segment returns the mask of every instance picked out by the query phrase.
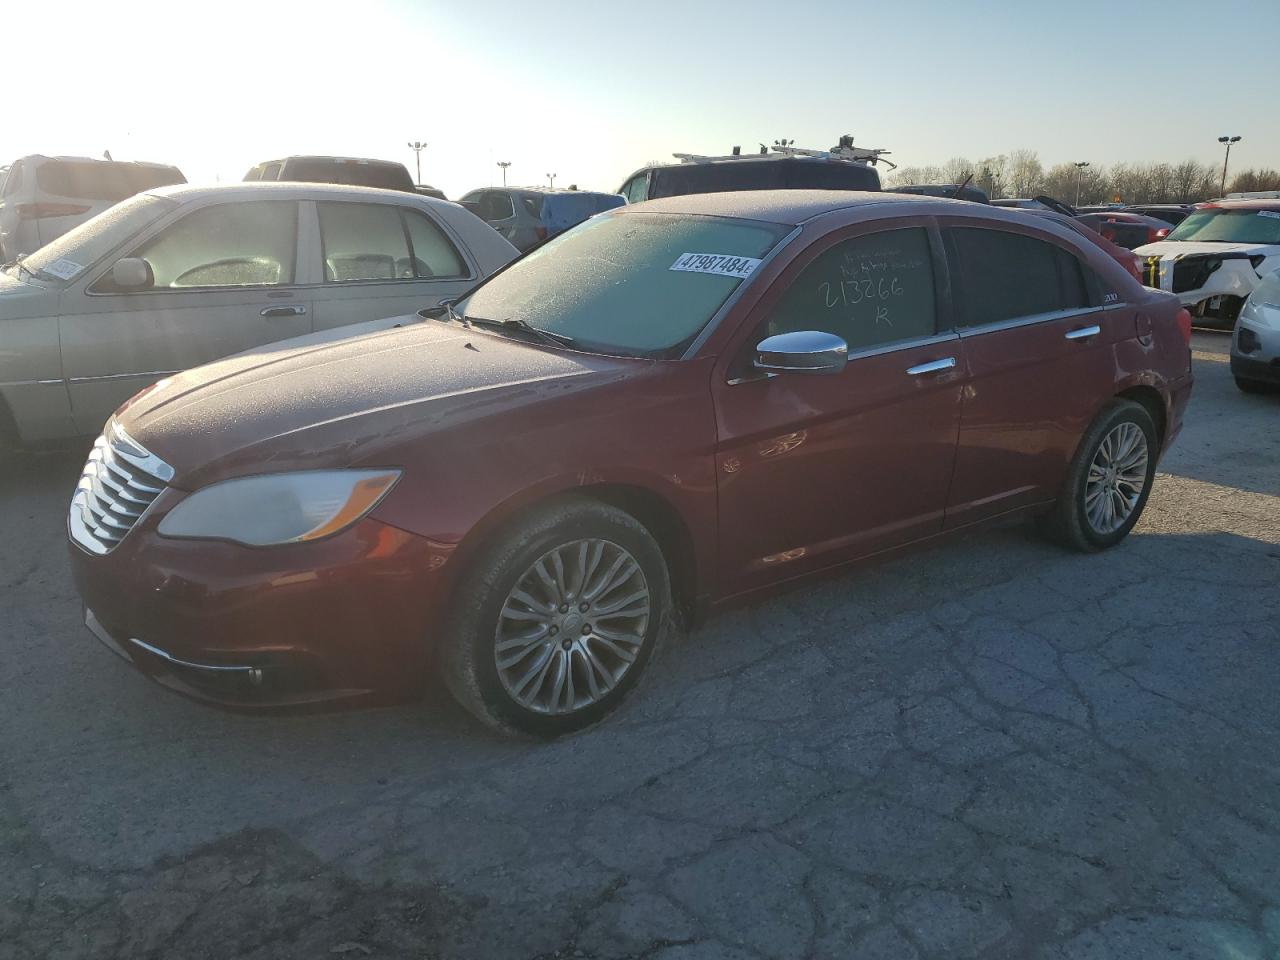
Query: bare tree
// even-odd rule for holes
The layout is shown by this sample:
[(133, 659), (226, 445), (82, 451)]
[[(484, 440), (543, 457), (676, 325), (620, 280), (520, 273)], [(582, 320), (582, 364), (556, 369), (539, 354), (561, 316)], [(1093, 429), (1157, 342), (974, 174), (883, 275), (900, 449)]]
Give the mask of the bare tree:
[(1014, 150), (1009, 156), (1008, 169), (1008, 187), (1014, 197), (1030, 197), (1042, 192), (1042, 186), (1044, 175), (1040, 161), (1035, 151), (1024, 149)]
[(974, 171), (974, 166), (967, 158), (959, 157), (953, 157), (941, 167), (941, 182), (959, 184), (963, 183)]
[(987, 193), (991, 199), (997, 199), (1005, 196), (1005, 192), (1007, 177), (1008, 159), (1004, 154), (980, 159), (976, 165), (976, 184)]
[(1280, 190), (1280, 171), (1272, 169), (1264, 169), (1257, 171), (1251, 169), (1240, 172), (1233, 177), (1227, 192), (1251, 192)]

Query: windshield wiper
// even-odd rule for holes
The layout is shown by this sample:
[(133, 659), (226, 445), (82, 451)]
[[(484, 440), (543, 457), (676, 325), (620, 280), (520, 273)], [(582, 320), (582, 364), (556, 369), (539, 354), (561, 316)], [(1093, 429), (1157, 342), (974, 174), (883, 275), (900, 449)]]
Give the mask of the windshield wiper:
[(34, 271), (22, 262), (22, 257), (19, 257), (4, 265), (5, 270), (11, 267), (16, 268), (17, 272), (15, 276), (20, 279), (23, 272), (33, 279), (40, 279), (39, 274), (44, 271)]
[(533, 326), (522, 318), (512, 317), (501, 320), (495, 320), (464, 315), (460, 318), (464, 322), (500, 329), (513, 330), (528, 334), (548, 345), (571, 347), (575, 346), (576, 342), (573, 338)]

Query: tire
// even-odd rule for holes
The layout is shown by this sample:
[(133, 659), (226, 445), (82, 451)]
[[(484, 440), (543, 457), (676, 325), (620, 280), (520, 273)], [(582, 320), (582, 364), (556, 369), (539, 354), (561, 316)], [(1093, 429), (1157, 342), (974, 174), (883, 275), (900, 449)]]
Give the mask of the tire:
[[(1152, 488), (1158, 452), (1158, 438), (1151, 416), (1143, 406), (1133, 401), (1118, 399), (1109, 404), (1096, 418), (1085, 433), (1068, 469), (1061, 495), (1052, 509), (1040, 519), (1040, 529), (1046, 536), (1065, 547), (1082, 552), (1095, 552), (1112, 547), (1124, 539), (1140, 518)], [(1111, 473), (1102, 447), (1107, 441), (1119, 467), (1131, 464), (1141, 437), (1146, 465), (1132, 464), (1128, 469)], [(1134, 496), (1137, 476), (1142, 477), (1142, 487)], [(1126, 453), (1126, 446), (1131, 440), (1135, 447)], [(1112, 514), (1107, 515), (1108, 499)]]
[(1239, 390), (1247, 394), (1259, 395), (1270, 394), (1277, 392), (1277, 388), (1275, 385), (1263, 382), (1236, 377), (1234, 379)]
[[(536, 508), (505, 529), (475, 557), (462, 578), (442, 637), (441, 664), (446, 685), (456, 700), (483, 723), (504, 734), (519, 733), (548, 739), (590, 726), (617, 708), (638, 682), (671, 621), (672, 604), (669, 571), (661, 549), (646, 527), (626, 512), (584, 497), (565, 497)], [(647, 590), (647, 601), (623, 602)], [(584, 583), (580, 573), (584, 566), (590, 572)]]

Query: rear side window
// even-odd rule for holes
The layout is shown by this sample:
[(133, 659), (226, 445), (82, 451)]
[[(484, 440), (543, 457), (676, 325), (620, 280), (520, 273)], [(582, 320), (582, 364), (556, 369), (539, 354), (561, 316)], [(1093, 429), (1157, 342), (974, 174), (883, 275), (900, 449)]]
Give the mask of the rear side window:
[(534, 218), (540, 218), (543, 206), (543, 198), (536, 196), (526, 196), (521, 197), (521, 201), (527, 213)]
[(97, 201), (117, 202), (156, 187), (186, 182), (181, 173), (174, 167), (154, 167), (134, 164), (87, 160), (83, 161), (54, 161), (40, 165), (36, 173), (36, 180), (39, 191), (50, 195)]
[(972, 327), (1025, 317), (1087, 307), (1090, 303), (1080, 263), (1075, 256), (1054, 244), (1032, 237), (996, 229), (957, 227), (946, 231), (948, 252), (952, 265), (952, 282), (957, 294), (957, 326)]
[(852, 352), (891, 343), (931, 336), (936, 332), (936, 299), (932, 255), (926, 229), (913, 227), (864, 235), (837, 243), (804, 268), (773, 309), (767, 322), (767, 335), (806, 330), (821, 330), (843, 338)]
[(621, 191), (625, 197), (628, 203), (637, 203), (642, 202), (647, 199), (647, 172), (631, 179), (624, 187)]
[(480, 217), (487, 221), (496, 221), (508, 219), (516, 215), (511, 197), (507, 194), (497, 191), (487, 191), (478, 197), (478, 209)]
[(411, 280), (455, 278), (466, 275), (467, 271), (457, 251), (436, 225), (420, 214), (384, 204), (318, 202), (326, 282)]
[(388, 163), (303, 158), (286, 161), (281, 172), (273, 176), (270, 168), (263, 174), (263, 179), (355, 185), (414, 192), (414, 186), (406, 169), (401, 165)]

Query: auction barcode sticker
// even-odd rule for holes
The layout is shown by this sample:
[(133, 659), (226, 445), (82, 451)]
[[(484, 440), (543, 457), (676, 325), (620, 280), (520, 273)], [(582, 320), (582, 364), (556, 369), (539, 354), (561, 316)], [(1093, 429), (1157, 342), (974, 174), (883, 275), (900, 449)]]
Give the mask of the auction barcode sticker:
[(81, 265), (73, 261), (64, 258), (56, 260), (44, 268), (46, 272), (65, 280), (71, 280), (84, 269)]
[(681, 255), (670, 267), (671, 271), (693, 272), (744, 278), (750, 275), (761, 262), (759, 258), (739, 257), (735, 256), (687, 252)]

